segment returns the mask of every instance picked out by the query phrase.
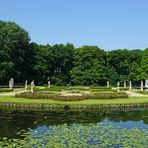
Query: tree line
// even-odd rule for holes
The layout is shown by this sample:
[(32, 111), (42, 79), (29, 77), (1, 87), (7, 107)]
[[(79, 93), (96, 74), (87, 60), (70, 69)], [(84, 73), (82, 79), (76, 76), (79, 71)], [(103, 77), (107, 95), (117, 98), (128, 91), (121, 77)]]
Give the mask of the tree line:
[(133, 50), (123, 49), (114, 50), (110, 51), (104, 50), (96, 46), (83, 46), (79, 48), (75, 48), (73, 44), (67, 43), (66, 45), (62, 44), (56, 44), (52, 46), (50, 44), (44, 45), (40, 45), (31, 41), (28, 32), (15, 23), (11, 22), (0, 21), (0, 84), (7, 82), (12, 78), (14, 78), (15, 82), (23, 83), (26, 80), (30, 81), (34, 80), (37, 85), (47, 84), (47, 81), (50, 80), (51, 84), (60, 85), (105, 85), (108, 80), (111, 84), (115, 84), (118, 82), (129, 81), (138, 82), (141, 80), (148, 79), (148, 48), (144, 50), (136, 49)]

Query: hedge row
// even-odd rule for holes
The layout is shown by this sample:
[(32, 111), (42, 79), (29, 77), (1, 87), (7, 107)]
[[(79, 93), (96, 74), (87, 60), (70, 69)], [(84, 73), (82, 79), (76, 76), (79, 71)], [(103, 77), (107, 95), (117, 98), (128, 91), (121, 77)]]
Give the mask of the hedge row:
[(68, 88), (66, 89), (68, 90), (90, 90), (90, 87), (82, 86), (72, 86)]
[(56, 91), (69, 90), (88, 90), (91, 88), (82, 86), (81, 87), (79, 86), (70, 86), (72, 87), (64, 86), (52, 86), (50, 87), (45, 87), (44, 89), (40, 90), (34, 90), (37, 91)]
[(102, 86), (92, 86), (89, 88), (94, 89), (98, 89), (96, 90), (101, 89), (105, 89), (110, 90), (111, 88), (112, 87)]
[(111, 92), (109, 91), (115, 91), (117, 90), (112, 90), (107, 88), (103, 88), (101, 89), (91, 89), (91, 91), (96, 92), (107, 91)]
[(107, 91), (111, 90), (111, 87), (107, 88), (106, 86), (102, 87), (100, 86), (92, 87), (94, 86), (89, 87), (83, 86), (52, 86), (49, 88), (50, 87), (46, 87), (43, 89), (37, 89), (37, 88), (33, 90), (38, 91), (55, 91), (70, 90), (84, 90), (99, 91)]
[(140, 90), (136, 92), (143, 94), (148, 94), (148, 91), (142, 91)]
[(119, 91), (126, 91), (130, 88), (126, 87), (126, 88), (123, 87), (118, 88), (121, 90)]
[(59, 93), (60, 94), (56, 93), (58, 94), (49, 93), (35, 92), (31, 93), (33, 92), (22, 92), (24, 93), (20, 93), (16, 94), (16, 97), (23, 98), (38, 99), (52, 99), (66, 101), (76, 101), (90, 99), (109, 99), (124, 98), (128, 98), (128, 96), (125, 92), (113, 93), (107, 93), (93, 94), (89, 95), (91, 94), (83, 94), (79, 95), (81, 94), (77, 95), (79, 94), (71, 95), (62, 95)]
[(60, 88), (52, 87), (54, 88), (50, 87), (52, 88), (47, 87), (43, 89), (34, 89), (34, 91), (62, 91), (62, 89)]
[(0, 88), (0, 92), (9, 92), (13, 91), (13, 89), (7, 88)]

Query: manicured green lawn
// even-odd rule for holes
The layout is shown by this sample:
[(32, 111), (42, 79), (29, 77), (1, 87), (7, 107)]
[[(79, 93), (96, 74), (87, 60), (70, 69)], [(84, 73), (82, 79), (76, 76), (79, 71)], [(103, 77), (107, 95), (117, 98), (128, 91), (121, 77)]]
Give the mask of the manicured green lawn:
[[(143, 103), (148, 104), (148, 94), (147, 96), (141, 97), (132, 97), (120, 99), (116, 99), (106, 100), (104, 99), (100, 100), (102, 99), (96, 100), (98, 99), (92, 99), (77, 101), (61, 101), (50, 99), (34, 99), (20, 98), (16, 98), (13, 96), (0, 96), (0, 103), (6, 103), (6, 102), (10, 103), (27, 104), (56, 104), (67, 105), (65, 104), (72, 105), (91, 105), (108, 104), (134, 104)], [(20, 88), (18, 89), (14, 89), (13, 93), (14, 92), (19, 92), (25, 90), (24, 88)], [(109, 92), (111, 91), (107, 91), (105, 92)], [(103, 91), (98, 91), (101, 92)], [(96, 93), (95, 91), (94, 93)], [(1, 94), (3, 94), (2, 92)]]
[(59, 104), (64, 105), (68, 104), (75, 105), (91, 105), (108, 104), (127, 104), (144, 103), (148, 103), (148, 97), (138, 97), (134, 98), (132, 97), (125, 99), (120, 99), (104, 100), (91, 99), (79, 101), (60, 101), (49, 99), (34, 99), (18, 98), (6, 96), (0, 96), (0, 103), (8, 102), (10, 103), (27, 104)]

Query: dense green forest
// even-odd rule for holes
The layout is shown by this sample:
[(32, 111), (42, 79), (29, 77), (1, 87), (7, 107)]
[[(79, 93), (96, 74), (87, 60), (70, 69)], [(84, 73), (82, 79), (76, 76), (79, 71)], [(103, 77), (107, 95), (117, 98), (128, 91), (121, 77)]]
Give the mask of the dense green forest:
[(28, 32), (23, 29), (14, 22), (10, 22), (0, 21), (0, 84), (8, 82), (11, 77), (15, 79), (15, 82), (24, 83), (25, 79), (29, 81), (34, 80), (36, 84), (47, 84), (47, 81), (50, 80), (51, 84), (60, 85), (106, 85), (106, 82), (109, 81), (113, 84), (115, 84), (119, 81), (121, 82), (130, 80), (134, 82), (138, 82), (148, 78), (148, 49), (143, 50), (137, 49), (131, 50), (125, 49), (121, 49), (110, 51), (101, 49), (96, 46), (84, 46), (79, 48), (75, 48), (73, 44), (68, 43), (65, 45), (61, 44), (57, 44), (52, 46), (50, 44), (44, 45), (38, 45), (37, 43), (31, 42)]

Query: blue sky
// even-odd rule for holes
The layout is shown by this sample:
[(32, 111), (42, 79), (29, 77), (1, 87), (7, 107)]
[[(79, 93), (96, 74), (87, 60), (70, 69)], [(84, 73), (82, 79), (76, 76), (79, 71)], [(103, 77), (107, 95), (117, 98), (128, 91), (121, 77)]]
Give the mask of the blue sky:
[(68, 42), (73, 43), (77, 47), (84, 45), (96, 45), (101, 48), (106, 50), (121, 49), (125, 48), (132, 49), (144, 49), (148, 47), (148, 0), (0, 0), (0, 20), (9, 21), (14, 21), (22, 27), (27, 31), (28, 31), (32, 42), (36, 42), (40, 44), (46, 44), (48, 43), (52, 45), (58, 43), (62, 43), (64, 44)]

